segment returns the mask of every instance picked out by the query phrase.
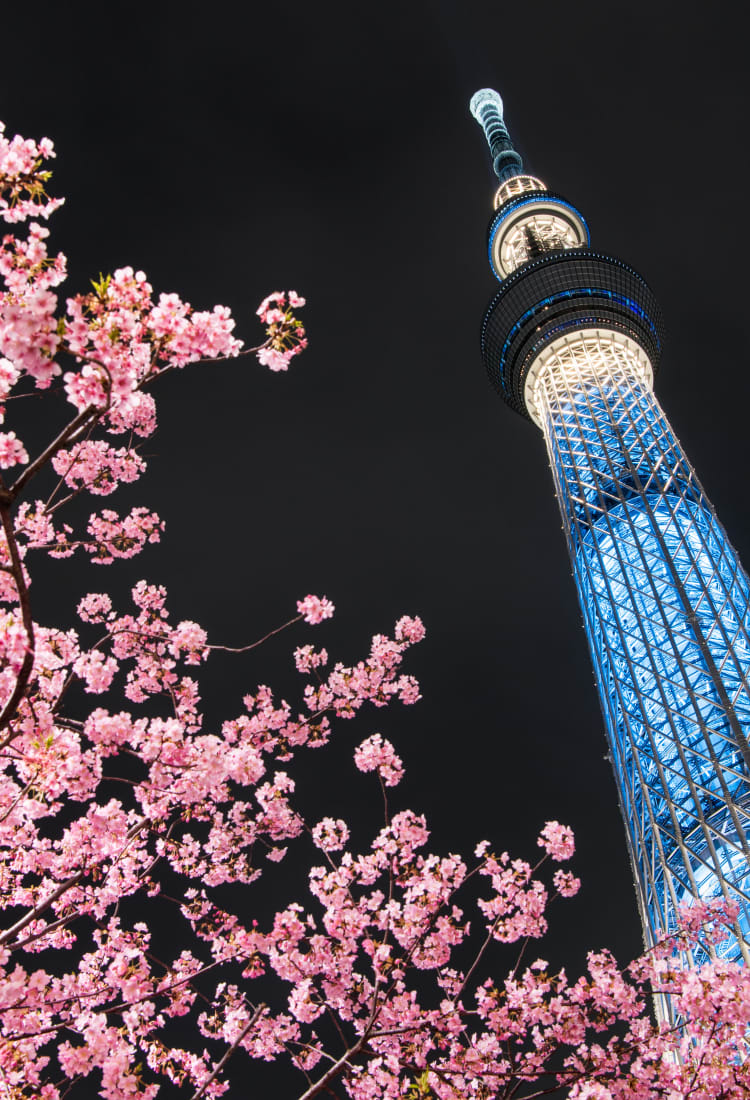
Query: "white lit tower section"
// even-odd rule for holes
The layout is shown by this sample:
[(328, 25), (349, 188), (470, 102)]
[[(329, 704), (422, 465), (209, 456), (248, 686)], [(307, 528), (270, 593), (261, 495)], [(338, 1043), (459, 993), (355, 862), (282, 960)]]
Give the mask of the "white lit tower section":
[(543, 430), (605, 720), (647, 945), (674, 928), (677, 908), (696, 899), (726, 898), (740, 905), (733, 935), (711, 951), (736, 961), (750, 962), (750, 689), (750, 590), (745, 572), (652, 390), (662, 342), (662, 316), (648, 284), (628, 265), (590, 249), (587, 225), (572, 205), (523, 171), (504, 124), (500, 96), (484, 89), (471, 99), (471, 112), (484, 128), (500, 183), (488, 235), (490, 265), (501, 285), (484, 315), (481, 350), (492, 382), (508, 404)]

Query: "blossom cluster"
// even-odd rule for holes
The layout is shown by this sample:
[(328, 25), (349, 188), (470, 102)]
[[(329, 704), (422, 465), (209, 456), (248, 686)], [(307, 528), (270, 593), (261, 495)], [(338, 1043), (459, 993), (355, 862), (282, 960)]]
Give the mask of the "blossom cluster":
[(386, 786), (396, 786), (403, 776), (404, 772), (402, 761), (395, 752), (393, 745), (379, 734), (374, 734), (360, 744), (354, 754), (355, 763), (359, 770), (363, 772), (376, 771)]
[(410, 624), (407, 630), (397, 624), (393, 639), (382, 635), (373, 636), (369, 657), (350, 667), (338, 662), (326, 679), (317, 685), (308, 684), (305, 690), (306, 705), (312, 712), (332, 710), (339, 717), (352, 718), (366, 700), (377, 706), (385, 706), (395, 696), (408, 705), (420, 700), (419, 685), (413, 676), (398, 672), (405, 651), (424, 636), (424, 627), (419, 618), (404, 618), (398, 622)]
[(308, 345), (304, 327), (293, 311), (304, 306), (307, 301), (291, 289), (287, 295), (283, 292), (275, 292), (265, 298), (256, 311), (259, 318), (266, 327), (267, 341), (258, 353), (259, 361), (273, 371), (287, 371), (292, 358), (301, 352)]
[[(294, 717), (289, 705), (263, 686), (245, 698), (245, 713), (212, 732), (203, 729), (197, 685), (186, 669), (208, 658), (207, 634), (193, 621), (171, 622), (164, 587), (139, 582), (131, 593), (135, 611), (119, 613), (106, 593), (90, 593), (79, 602), (78, 613), (85, 628), (98, 630), (98, 640), (86, 649), (77, 631), (53, 631), (37, 626), (34, 670), (10, 728), (13, 750), (0, 773), (0, 789), (8, 811), (0, 821), (0, 870), (5, 886), (3, 909), (25, 912), (0, 938), (0, 1067), (10, 1073), (15, 1035), (33, 1019), (37, 1040), (23, 1041), (28, 1067), (42, 1083), (50, 1044), (68, 1074), (100, 1073), (107, 1096), (128, 1096), (138, 1076), (136, 1064), (144, 1055), (151, 1070), (198, 1086), (208, 1075), (207, 1055), (169, 1051), (158, 1037), (167, 1017), (189, 1012), (196, 995), (189, 978), (222, 960), (261, 974), (260, 957), (275, 958), (276, 946), (208, 902), (209, 890), (229, 883), (251, 883), (262, 875), (264, 860), (283, 860), (288, 844), (304, 835), (304, 821), (294, 804), (295, 783), (287, 769), (301, 747), (319, 747), (329, 739), (329, 720), (324, 710)], [(183, 916), (199, 941), (208, 944), (214, 962), (185, 952), (171, 966), (169, 979), (148, 961), (146, 924), (123, 927), (117, 913), (123, 897), (141, 893), (143, 903), (160, 895), (159, 867), (186, 880)], [(94, 945), (70, 973), (54, 978), (17, 960), (26, 952), (73, 950), (86, 918), (95, 922)], [(60, 702), (74, 678), (88, 695), (105, 695), (120, 678), (127, 709), (95, 706), (82, 724), (61, 717)], [(130, 797), (102, 799), (98, 792), (123, 752), (141, 761), (143, 778), (129, 781)], [(325, 819), (311, 831), (316, 845), (327, 853), (340, 849), (350, 836), (345, 822)], [(15, 620), (1, 633), (8, 666), (18, 671), (25, 646), (22, 625)], [(284, 1030), (275, 1024), (269, 1032), (260, 1022), (251, 1049), (266, 1058)], [(171, 701), (172, 717), (137, 716), (132, 705), (159, 698)], [(64, 801), (82, 808), (56, 838), (48, 825), (59, 813)], [(114, 1003), (121, 1003), (125, 1031), (106, 1024)], [(368, 695), (346, 689), (346, 707), (362, 707)], [(145, 1001), (159, 1002), (159, 1012), (146, 1015), (138, 1007)], [(397, 664), (381, 669), (384, 686), (396, 675)], [(341, 702), (332, 688), (326, 711), (334, 713)], [(13, 674), (5, 679), (2, 703), (12, 695)], [(64, 1036), (72, 1029), (82, 1041), (73, 1044)], [(48, 1081), (45, 1096), (59, 1095)], [(296, 1025), (286, 1027), (291, 1042)]]
[(297, 611), (303, 617), (305, 621), (313, 625), (317, 624), (328, 618), (332, 617), (335, 609), (334, 605), (325, 597), (318, 597), (314, 595), (308, 595), (304, 599), (297, 602)]
[(55, 156), (53, 143), (45, 137), (39, 142), (16, 135), (10, 140), (5, 135), (5, 125), (0, 119), (0, 218), (9, 223), (19, 222), (30, 216), (47, 217), (61, 205), (62, 200), (49, 198), (46, 194), (45, 185), (50, 176), (50, 172), (42, 170), (42, 161)]
[[(227, 307), (218, 305), (207, 311), (196, 310), (174, 293), (155, 294), (144, 273), (126, 266), (92, 283), (92, 290), (68, 298), (61, 316), (56, 288), (66, 279), (66, 263), (64, 255), (47, 253), (48, 229), (31, 220), (25, 239), (8, 233), (0, 242), (0, 417), (9, 392), (28, 378), (36, 388), (46, 388), (61, 379), (65, 394), (78, 413), (70, 440), (97, 423), (115, 434), (126, 432), (144, 439), (155, 429), (155, 407), (151, 387), (156, 378), (191, 362), (238, 356), (243, 344), (233, 336), (234, 321)], [(55, 152), (47, 138), (38, 143), (18, 136), (8, 140), (0, 122), (0, 216), (11, 224), (50, 215), (61, 203), (45, 193), (50, 172), (42, 166)], [(305, 305), (305, 299), (293, 291), (272, 293), (256, 311), (266, 329), (266, 339), (254, 351), (261, 363), (276, 371), (287, 369), (290, 360), (307, 346), (305, 331), (295, 311)], [(69, 477), (94, 492), (109, 492), (114, 485), (113, 450), (101, 441), (83, 441), (73, 454), (64, 437), (60, 442), (61, 462), (70, 464)], [(29, 462), (28, 450), (14, 432), (0, 434), (0, 469)], [(135, 476), (135, 453), (131, 446), (119, 449), (119, 470)]]

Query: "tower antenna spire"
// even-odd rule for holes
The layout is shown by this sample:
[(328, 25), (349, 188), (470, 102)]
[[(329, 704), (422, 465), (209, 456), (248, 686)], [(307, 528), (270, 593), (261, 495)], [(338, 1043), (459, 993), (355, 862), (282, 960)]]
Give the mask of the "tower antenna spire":
[(493, 168), (500, 182), (523, 173), (523, 165), (522, 158), (514, 148), (503, 118), (503, 103), (499, 94), (493, 89), (485, 88), (476, 92), (470, 102), (470, 109), (473, 116), (483, 128), (493, 160)]

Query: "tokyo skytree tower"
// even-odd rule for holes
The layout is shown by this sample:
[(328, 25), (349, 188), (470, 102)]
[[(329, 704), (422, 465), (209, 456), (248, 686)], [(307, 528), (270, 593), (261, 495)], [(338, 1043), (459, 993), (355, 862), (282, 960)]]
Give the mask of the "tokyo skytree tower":
[(488, 235), (489, 262), (500, 285), (484, 317), (481, 342), (484, 361), (492, 383), (512, 409), (535, 422), (545, 437), (604, 717), (647, 945), (675, 928), (677, 908), (696, 899), (726, 898), (740, 906), (732, 936), (714, 949), (723, 957), (750, 963), (750, 615), (748, 578), (652, 390), (662, 343), (662, 314), (645, 281), (625, 263), (590, 249), (587, 225), (576, 207), (525, 172), (504, 123), (500, 96), (487, 88), (474, 94), (470, 110), (485, 131), (499, 183)]

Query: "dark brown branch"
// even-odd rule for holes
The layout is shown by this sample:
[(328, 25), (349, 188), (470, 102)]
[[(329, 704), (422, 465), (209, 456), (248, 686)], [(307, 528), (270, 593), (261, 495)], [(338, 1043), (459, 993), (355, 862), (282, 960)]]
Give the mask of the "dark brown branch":
[(72, 420), (45, 449), (25, 469), (10, 488), (9, 493), (12, 500), (17, 497), (28, 482), (66, 443), (70, 442), (75, 434), (91, 419), (96, 420), (106, 411), (107, 406), (100, 407), (89, 405)]
[[(24, 696), (33, 667), (35, 652), (35, 638), (29, 596), (9, 505), (3, 501), (0, 505), (0, 514), (10, 556), (27, 643), (25, 655), (13, 690), (0, 716), (0, 730), (4, 729), (15, 715), (18, 704)], [(0, 744), (0, 749), (4, 748), (12, 738), (8, 735)]]
[(49, 895), (4, 932), (0, 934), (0, 945), (7, 943), (19, 932), (43, 913), (68, 890), (81, 881), (84, 876), (85, 872), (81, 870), (64, 881)]
[(351, 1059), (359, 1053), (368, 1041), (374, 1024), (381, 1007), (378, 996), (378, 987), (376, 986), (374, 994), (373, 1006), (368, 1020), (359, 1039), (327, 1070), (319, 1080), (298, 1097), (298, 1100), (309, 1100), (323, 1091), (329, 1091), (328, 1087), (345, 1069), (347, 1065), (351, 1063)]
[(52, 922), (44, 927), (41, 931), (27, 936), (23, 939), (12, 944), (13, 950), (17, 950), (29, 944), (38, 940), (78, 918), (81, 914), (74, 912), (57, 920)]

